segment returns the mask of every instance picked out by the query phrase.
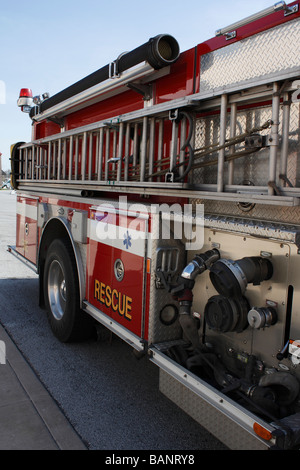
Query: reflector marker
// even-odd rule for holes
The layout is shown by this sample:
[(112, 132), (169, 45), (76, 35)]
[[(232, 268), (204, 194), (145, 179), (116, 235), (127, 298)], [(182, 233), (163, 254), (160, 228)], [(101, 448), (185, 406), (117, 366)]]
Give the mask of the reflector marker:
[(263, 439), (268, 441), (272, 439), (272, 433), (257, 422), (254, 422), (253, 427), (254, 432), (260, 437)]

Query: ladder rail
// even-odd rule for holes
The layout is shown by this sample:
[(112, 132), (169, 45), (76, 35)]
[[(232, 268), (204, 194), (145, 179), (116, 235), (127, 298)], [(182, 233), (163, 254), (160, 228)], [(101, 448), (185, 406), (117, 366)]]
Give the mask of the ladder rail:
[(74, 156), (73, 154), (74, 144), (74, 136), (72, 135), (70, 136), (69, 145), (69, 163), (68, 180), (71, 181), (72, 179), (73, 160)]
[[(151, 113), (149, 109), (129, 113), (107, 121), (103, 121), (42, 139), (20, 147), (19, 180), (84, 182), (88, 184), (94, 182), (104, 185), (113, 183), (114, 186), (125, 183), (132, 184), (136, 182), (147, 187), (178, 181), (184, 176), (189, 154), (186, 141), (191, 125), (184, 112), (179, 119), (180, 109), (173, 109), (174, 101), (163, 106), (154, 105)], [(254, 154), (261, 149), (241, 147), (248, 135), (270, 127), (270, 133), (266, 147), (269, 147), (268, 173), (265, 184), (269, 196), (275, 195), (282, 182), (283, 187), (287, 185), (288, 159), (289, 155), (291, 107), (290, 96), (292, 86), (289, 82), (285, 88), (278, 82), (270, 84), (253, 89), (251, 94), (248, 89), (243, 96), (239, 94), (230, 95), (223, 93), (208, 100), (196, 101), (185, 99), (186, 108), (194, 123), (199, 122), (199, 116), (212, 113), (219, 117), (218, 128), (205, 129), (207, 133), (212, 135), (211, 140), (201, 144), (200, 148), (196, 148), (195, 127), (191, 141), (194, 154), (190, 175), (192, 177), (195, 171), (206, 167), (215, 167), (215, 182), (203, 180), (200, 184), (192, 178), (181, 182), (188, 185), (190, 181), (202, 188), (206, 187), (209, 191), (216, 184), (216, 191), (220, 194), (237, 184), (236, 175), (236, 160)], [(241, 109), (249, 103), (260, 105), (262, 98), (271, 100), (271, 121), (266, 127), (260, 126), (238, 131), (238, 117)], [(282, 126), (282, 144), (279, 148), (280, 126)], [(256, 192), (254, 186), (250, 191)], [(224, 180), (227, 176), (227, 186)]]

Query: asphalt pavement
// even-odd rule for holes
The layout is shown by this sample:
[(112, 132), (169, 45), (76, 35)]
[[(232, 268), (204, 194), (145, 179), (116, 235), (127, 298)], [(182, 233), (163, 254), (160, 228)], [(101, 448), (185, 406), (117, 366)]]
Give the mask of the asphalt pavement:
[[(41, 382), (32, 368), (2, 325), (0, 323), (0, 450), (83, 450), (87, 448), (56, 402)], [(7, 239), (6, 235), (11, 232), (11, 212), (11, 205), (5, 205), (6, 200), (16, 197), (9, 191), (1, 191), (1, 203), (0, 210), (1, 214), (0, 233), (1, 240), (0, 247), (0, 272), (10, 276), (16, 276), (9, 261), (12, 255), (7, 252), (6, 245)], [(17, 275), (26, 278), (35, 277), (34, 273), (30, 272), (27, 267), (20, 263)]]
[(0, 347), (1, 351), (0, 360), (0, 450), (85, 450), (86, 447), (57, 404), (47, 391), (23, 356), (17, 348), (2, 326), (0, 324)]
[[(144, 357), (139, 360), (135, 357), (130, 346), (102, 328), (98, 333), (98, 339), (80, 344), (63, 344), (56, 339), (50, 330), (45, 313), (38, 305), (38, 276), (7, 251), (7, 245), (15, 243), (15, 208), (16, 196), (8, 191), (0, 191), (0, 450), (79, 449), (114, 451), (171, 451), (192, 452), (200, 450), (223, 450), (224, 446), (162, 394), (158, 387), (158, 368)], [(5, 348), (5, 354), (1, 361), (1, 346)]]

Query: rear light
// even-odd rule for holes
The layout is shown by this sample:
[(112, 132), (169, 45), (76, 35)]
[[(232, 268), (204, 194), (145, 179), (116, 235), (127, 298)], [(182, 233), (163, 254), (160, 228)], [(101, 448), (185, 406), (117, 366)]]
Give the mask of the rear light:
[(20, 109), (24, 112), (30, 112), (30, 110), (33, 104), (33, 97), (31, 89), (26, 88), (22, 88), (20, 91), (19, 98), (17, 102), (17, 105), (22, 108)]

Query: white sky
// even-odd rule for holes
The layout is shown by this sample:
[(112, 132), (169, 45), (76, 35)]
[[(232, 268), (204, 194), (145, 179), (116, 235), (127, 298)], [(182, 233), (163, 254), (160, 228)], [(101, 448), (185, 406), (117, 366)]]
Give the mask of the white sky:
[[(2, 166), (5, 171), (10, 167), (9, 156), (11, 144), (21, 141), (31, 141), (31, 120), (27, 114), (21, 112), (17, 105), (20, 88), (31, 88), (34, 95), (48, 92), (52, 95), (114, 60), (124, 51), (131, 51), (157, 34), (166, 33), (173, 35), (178, 41), (182, 52), (214, 36), (216, 30), (226, 26), (275, 4), (277, 0), (253, 0), (249, 1), (221, 0), (150, 0), (146, 2), (142, 0), (53, 0), (49, 1), (27, 0), (0, 0), (0, 35), (1, 41), (0, 62), (0, 152), (2, 152)], [(2, 87), (5, 87), (5, 105), (1, 97)]]

